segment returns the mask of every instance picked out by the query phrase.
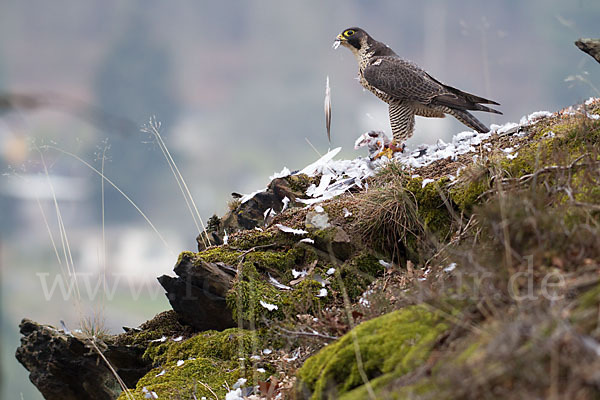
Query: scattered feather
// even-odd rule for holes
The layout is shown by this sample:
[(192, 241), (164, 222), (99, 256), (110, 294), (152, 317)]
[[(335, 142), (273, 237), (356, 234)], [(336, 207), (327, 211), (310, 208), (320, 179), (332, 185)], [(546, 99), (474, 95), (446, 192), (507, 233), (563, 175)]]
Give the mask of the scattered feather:
[(327, 289), (326, 288), (322, 288), (316, 296), (319, 297), (326, 297), (328, 293)]
[(267, 303), (262, 300), (259, 301), (259, 302), (261, 306), (270, 311), (278, 310), (278, 306), (273, 304)]
[(338, 147), (330, 151), (315, 162), (307, 166), (296, 174), (305, 174), (309, 176), (313, 176), (321, 169), (325, 166), (341, 151), (341, 147)]
[(390, 268), (392, 265), (392, 263), (387, 262), (383, 260), (378, 260), (379, 264), (386, 268)]
[(268, 218), (276, 215), (272, 208), (268, 208), (263, 214), (264, 219), (266, 220)]
[(331, 108), (332, 110), (331, 103), (331, 92), (329, 82), (329, 76), (327, 76), (326, 81), (326, 86), (324, 104), (325, 119), (326, 125), (326, 130), (329, 144), (331, 142)]
[(279, 173), (275, 173), (268, 178), (271, 180), (273, 180), (279, 178), (283, 178), (288, 176), (291, 175), (291, 171), (286, 167), (284, 167)]
[(348, 217), (352, 216), (352, 212), (350, 212), (347, 208), (343, 208), (344, 216), (344, 218), (348, 218)]
[(176, 364), (178, 368), (179, 367), (181, 366), (184, 365), (185, 361), (183, 360), (178, 360)]
[(287, 208), (289, 204), (290, 200), (287, 196), (282, 199), (283, 206), (281, 211), (283, 212), (283, 211), (287, 209)]
[(247, 380), (246, 378), (240, 378), (232, 385), (233, 389), (237, 389), (242, 387), (246, 384)]
[(434, 182), (434, 179), (426, 178), (427, 179), (423, 179), (422, 184), (422, 188), (423, 188), (428, 184)]
[(305, 270), (299, 271), (297, 271), (294, 269), (292, 269), (292, 274), (295, 279), (302, 276), (305, 276), (309, 273)]
[(71, 336), (72, 336), (72, 334), (68, 328), (63, 320), (60, 320), (61, 327), (65, 334)]
[(173, 339), (174, 342), (178, 342), (183, 340), (183, 336), (179, 336), (179, 337)]
[(248, 201), (253, 198), (256, 194), (266, 191), (266, 187), (265, 189), (258, 190), (249, 194), (243, 195), (240, 199), (240, 201), (242, 204)]
[(158, 395), (153, 391), (148, 390), (145, 386), (144, 388), (143, 386), (142, 391), (144, 394), (144, 398), (149, 399), (158, 399)]
[(305, 243), (314, 244), (314, 240), (310, 238), (305, 238), (298, 241), (301, 243)]
[(275, 226), (280, 230), (283, 232), (287, 233), (291, 233), (295, 235), (302, 235), (308, 233), (306, 230), (296, 229), (280, 224), (276, 224)]
[(330, 283), (329, 282), (329, 281), (325, 279), (322, 278), (319, 274), (315, 274), (313, 277), (314, 280), (319, 283), (324, 287), (325, 286)]
[(268, 355), (272, 353), (272, 350), (267, 348), (265, 349), (263, 349), (262, 352), (264, 355)]
[(327, 276), (328, 275), (333, 275), (335, 273), (336, 269), (332, 267), (330, 268), (326, 271)]
[(270, 276), (269, 277), (269, 281), (272, 285), (278, 289), (286, 290), (290, 290), (292, 288), (288, 286), (283, 284), (282, 284), (279, 282), (274, 278)]
[(163, 369), (161, 372), (156, 375), (155, 376), (155, 377), (159, 377), (165, 375), (166, 371), (166, 370)]
[(442, 270), (445, 272), (449, 272), (453, 271), (456, 267), (456, 263), (450, 263), (450, 264)]
[(335, 176), (329, 173), (327, 173), (322, 175), (320, 182), (318, 187), (312, 184), (306, 191), (306, 196), (316, 197), (324, 196), (323, 195), (329, 186), (331, 182), (334, 177)]
[(149, 342), (165, 342), (167, 339), (167, 337), (165, 336), (160, 337), (162, 338), (152, 340)]
[(242, 392), (241, 388), (237, 388), (232, 391), (229, 391), (225, 396), (225, 400), (244, 400), (244, 398), (242, 396)]

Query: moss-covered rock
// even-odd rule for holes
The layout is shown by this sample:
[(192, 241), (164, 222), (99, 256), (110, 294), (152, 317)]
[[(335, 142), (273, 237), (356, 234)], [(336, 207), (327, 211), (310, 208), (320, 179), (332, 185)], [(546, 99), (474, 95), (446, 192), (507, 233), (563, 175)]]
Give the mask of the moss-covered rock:
[(417, 206), (417, 212), (421, 219), (427, 231), (436, 235), (437, 239), (444, 240), (449, 234), (451, 230), (452, 220), (451, 210), (454, 206), (449, 200), (447, 187), (450, 182), (448, 178), (442, 178), (436, 181), (424, 184), (422, 178), (418, 177), (409, 180), (405, 185), (415, 198)]
[(369, 380), (369, 385), (376, 391), (380, 383), (386, 382), (390, 379), (404, 375), (425, 362), (435, 341), (448, 327), (439, 316), (422, 306), (411, 306), (402, 310), (396, 311), (360, 324), (339, 340), (322, 349), (320, 352), (308, 359), (298, 373), (300, 388), (304, 396), (314, 399), (345, 397), (350, 398), (363, 399), (367, 389), (356, 389), (366, 384), (365, 378)]
[[(312, 279), (308, 278), (288, 290), (279, 289), (257, 272), (255, 265), (251, 264), (244, 264), (239, 275), (227, 297), (227, 302), (235, 318), (253, 326), (261, 325), (268, 321), (282, 319), (287, 315), (294, 315), (298, 313), (315, 312), (326, 302), (332, 299), (321, 299), (318, 295), (322, 286)], [(276, 309), (269, 309), (270, 306), (276, 306)]]
[(340, 293), (345, 290), (350, 299), (354, 299), (362, 294), (366, 288), (370, 283), (384, 272), (385, 268), (379, 263), (379, 259), (370, 253), (364, 252), (357, 255), (336, 269), (332, 284), (332, 288)]
[[(180, 341), (168, 340), (164, 342), (151, 342), (143, 356), (156, 367), (138, 381), (135, 389), (130, 392), (136, 398), (143, 399), (145, 394), (144, 390), (155, 392), (161, 398), (189, 398), (214, 397), (211, 390), (221, 398), (227, 393), (227, 387), (231, 387), (240, 377), (248, 380), (248, 386), (260, 379), (264, 379), (275, 370), (268, 364), (253, 365), (252, 355), (257, 355), (268, 345), (260, 332), (233, 328), (221, 332), (211, 331), (202, 332), (186, 340)], [(255, 369), (259, 366), (266, 371), (260, 373)], [(127, 399), (126, 395), (122, 394), (120, 399)]]
[(125, 345), (129, 346), (134, 345), (146, 346), (152, 340), (184, 334), (189, 331), (189, 327), (184, 326), (180, 321), (176, 311), (170, 310), (158, 314), (151, 320), (144, 323), (137, 329), (128, 329), (126, 332), (116, 336), (114, 342), (119, 345)]

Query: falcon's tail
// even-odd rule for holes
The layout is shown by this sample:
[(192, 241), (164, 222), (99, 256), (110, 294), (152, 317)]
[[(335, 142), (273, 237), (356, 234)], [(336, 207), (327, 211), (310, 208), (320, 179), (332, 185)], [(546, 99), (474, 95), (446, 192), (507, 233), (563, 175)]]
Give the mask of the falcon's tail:
[(484, 104), (500, 105), (498, 102), (465, 92), (442, 83), (429, 75), (429, 77), (444, 87), (451, 94), (441, 95), (434, 98), (432, 102), (441, 105), (449, 107), (453, 109), (466, 110), (482, 111), (499, 114), (503, 114), (501, 112), (486, 106), (481, 105)]
[(459, 110), (455, 109), (451, 109), (449, 113), (462, 123), (467, 126), (475, 130), (480, 133), (486, 133), (490, 130), (481, 122), (477, 118), (467, 111)]

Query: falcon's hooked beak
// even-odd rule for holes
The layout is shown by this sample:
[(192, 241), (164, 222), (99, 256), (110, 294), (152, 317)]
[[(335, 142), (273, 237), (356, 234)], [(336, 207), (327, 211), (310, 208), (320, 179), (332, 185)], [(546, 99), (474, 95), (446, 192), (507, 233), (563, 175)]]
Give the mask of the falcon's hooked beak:
[(344, 35), (340, 34), (338, 35), (337, 35), (336, 39), (334, 42), (332, 47), (335, 49), (336, 49), (341, 45), (342, 41), (346, 41), (347, 39), (342, 36)]

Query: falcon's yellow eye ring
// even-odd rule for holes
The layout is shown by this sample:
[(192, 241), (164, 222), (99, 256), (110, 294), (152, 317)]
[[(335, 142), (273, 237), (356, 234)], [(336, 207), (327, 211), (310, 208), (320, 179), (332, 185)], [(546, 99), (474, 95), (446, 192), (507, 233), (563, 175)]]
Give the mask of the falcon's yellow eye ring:
[(344, 36), (348, 37), (353, 35), (356, 32), (353, 30), (347, 30), (344, 32)]

